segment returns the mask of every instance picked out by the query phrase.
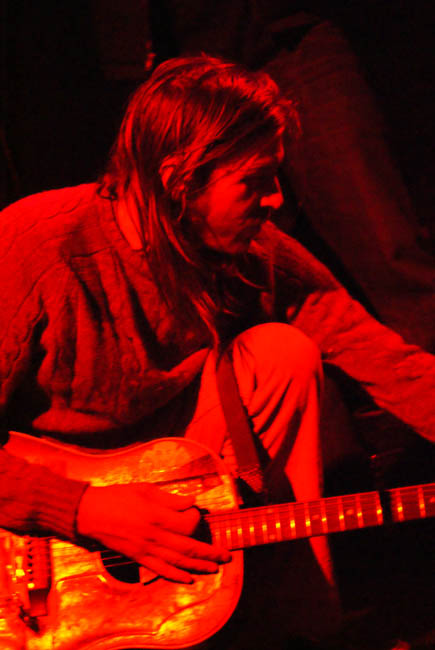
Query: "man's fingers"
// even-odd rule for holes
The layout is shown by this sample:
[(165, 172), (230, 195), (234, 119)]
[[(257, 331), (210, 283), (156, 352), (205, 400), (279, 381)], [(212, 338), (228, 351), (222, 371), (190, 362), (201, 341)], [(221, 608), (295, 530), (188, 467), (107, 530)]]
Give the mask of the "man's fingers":
[(195, 581), (189, 573), (169, 564), (162, 559), (151, 555), (146, 555), (139, 559), (138, 562), (148, 569), (152, 571), (157, 575), (172, 581), (187, 584), (191, 584)]
[(219, 566), (217, 562), (214, 562), (184, 555), (166, 547), (155, 547), (153, 550), (153, 555), (157, 556), (169, 564), (180, 569), (183, 569), (200, 573), (205, 573), (210, 574), (215, 573), (219, 570)]
[(205, 560), (218, 563), (228, 563), (231, 559), (231, 555), (228, 550), (221, 547), (205, 543), (187, 536), (182, 535), (178, 535), (166, 530), (160, 530), (156, 538), (158, 545), (168, 549), (173, 549), (178, 553), (189, 558), (193, 558), (201, 560)]
[(82, 535), (86, 535), (140, 563), (148, 569), (168, 579), (183, 583), (193, 582), (189, 572), (212, 573), (218, 570), (218, 565), (230, 560), (230, 553), (221, 547), (196, 540), (192, 537), (200, 520), (199, 510), (194, 507), (194, 498), (170, 494), (153, 485), (136, 483), (128, 485), (117, 485), (101, 487), (89, 487), (81, 500), (81, 517), (78, 515), (78, 529)]
[(217, 573), (219, 569), (219, 565), (214, 562), (189, 557), (176, 552), (170, 549), (155, 546), (151, 550), (152, 554), (142, 556), (138, 561), (144, 566), (160, 576), (173, 581), (189, 584), (194, 582), (190, 572), (205, 574), (212, 574)]

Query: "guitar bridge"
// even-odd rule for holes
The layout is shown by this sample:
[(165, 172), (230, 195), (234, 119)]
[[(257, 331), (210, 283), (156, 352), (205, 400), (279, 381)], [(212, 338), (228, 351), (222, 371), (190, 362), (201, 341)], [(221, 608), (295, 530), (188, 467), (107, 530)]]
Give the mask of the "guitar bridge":
[(25, 625), (35, 633), (40, 633), (40, 626), (38, 618), (34, 616), (32, 616), (24, 609), (23, 605), (20, 605), (19, 613), (19, 617), (25, 624)]
[(52, 578), (50, 551), (50, 542), (47, 538), (30, 537), (26, 536), (23, 540), (22, 554), (15, 556), (15, 581), (18, 588), (20, 601), (19, 610), (19, 616), (33, 632), (39, 632), (39, 618), (48, 614), (48, 597), (51, 587), (51, 576)]

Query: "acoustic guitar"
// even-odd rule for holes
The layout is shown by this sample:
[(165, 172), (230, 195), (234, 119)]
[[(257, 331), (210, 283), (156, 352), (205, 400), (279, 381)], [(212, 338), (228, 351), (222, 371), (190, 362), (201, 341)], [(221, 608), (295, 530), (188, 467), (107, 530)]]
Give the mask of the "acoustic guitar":
[(398, 522), (435, 516), (435, 483), (388, 490), (386, 494), (390, 506), (388, 514), (378, 492), (360, 493), (305, 502), (293, 502), (255, 508), (239, 509), (238, 498), (233, 482), (222, 460), (202, 445), (184, 438), (165, 438), (112, 451), (87, 450), (13, 432), (5, 448), (12, 454), (43, 465), (72, 478), (85, 480), (97, 485), (146, 481), (174, 493), (195, 495), (198, 507), (207, 511), (204, 517), (211, 537), (233, 551), (233, 562), (222, 566), (216, 575), (197, 575), (192, 585), (174, 583), (149, 572), (127, 558), (101, 547), (83, 548), (54, 537), (19, 536), (0, 529), (0, 650), (119, 650), (129, 648), (183, 648), (202, 642), (218, 631), (233, 613), (241, 593), (243, 577), (243, 548), (380, 525), (387, 519)]

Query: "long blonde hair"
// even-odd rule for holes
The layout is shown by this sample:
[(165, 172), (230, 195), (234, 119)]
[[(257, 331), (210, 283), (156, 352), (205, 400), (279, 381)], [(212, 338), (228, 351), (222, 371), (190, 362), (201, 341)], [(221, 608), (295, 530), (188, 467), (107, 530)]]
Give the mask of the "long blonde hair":
[[(276, 85), (266, 73), (249, 71), (240, 65), (204, 55), (172, 59), (161, 64), (147, 81), (138, 88), (130, 100), (117, 138), (112, 149), (106, 172), (101, 180), (101, 191), (115, 200), (129, 192), (133, 198), (139, 218), (141, 238), (152, 276), (162, 296), (182, 324), (199, 320), (207, 328), (214, 343), (218, 343), (217, 317), (222, 308), (222, 302), (213, 290), (211, 280), (212, 257), (205, 255), (190, 226), (186, 206), (190, 198), (205, 187), (213, 169), (223, 162), (251, 155), (279, 138), (284, 133), (296, 133), (298, 129), (297, 115), (293, 104), (282, 97)], [(169, 158), (172, 165), (170, 177), (164, 187), (160, 170)], [(221, 259), (216, 261), (216, 269), (223, 263)]]

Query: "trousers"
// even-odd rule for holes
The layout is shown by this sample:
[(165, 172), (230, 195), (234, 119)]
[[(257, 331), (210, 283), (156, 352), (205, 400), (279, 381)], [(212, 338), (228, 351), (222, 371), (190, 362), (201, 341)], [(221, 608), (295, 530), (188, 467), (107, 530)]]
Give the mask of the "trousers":
[[(273, 494), (275, 487), (279, 488), (284, 478), (297, 500), (317, 499), (322, 493), (322, 466), (319, 424), (323, 379), (322, 364), (317, 346), (297, 328), (281, 323), (270, 323), (252, 327), (235, 338), (232, 347), (233, 366), (240, 395), (254, 433), (267, 455), (267, 478)], [(330, 551), (326, 537), (314, 537), (308, 543), (304, 540), (281, 545), (285, 547), (274, 551), (273, 569), (264, 576), (264, 557), (260, 567), (254, 565), (254, 575), (246, 577), (256, 584), (255, 591), (262, 593), (260, 604), (252, 602), (252, 596), (247, 596), (246, 611), (236, 614), (236, 618), (246, 616), (245, 624), (249, 629), (249, 619), (256, 607), (264, 624), (265, 635), (277, 627), (285, 628), (284, 622), (289, 623), (289, 633), (320, 639), (339, 623), (340, 609)], [(216, 380), (217, 353), (211, 351), (203, 369), (196, 407), (185, 432), (186, 437), (202, 442), (222, 456), (233, 474), (237, 476), (237, 465), (220, 400)], [(249, 640), (241, 638), (234, 647), (250, 647)], [(269, 606), (272, 622), (265, 611)], [(256, 627), (256, 643), (260, 633)], [(241, 625), (237, 634), (243, 634)]]

